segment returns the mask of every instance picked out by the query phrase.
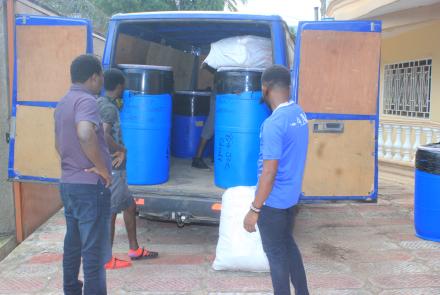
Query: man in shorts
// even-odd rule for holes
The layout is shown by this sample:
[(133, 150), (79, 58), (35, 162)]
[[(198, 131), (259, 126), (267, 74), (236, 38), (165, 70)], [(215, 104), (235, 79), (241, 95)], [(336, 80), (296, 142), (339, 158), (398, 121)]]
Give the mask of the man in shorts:
[[(140, 247), (137, 240), (136, 225), (136, 204), (129, 190), (126, 179), (126, 155), (127, 151), (123, 143), (120, 122), (119, 110), (122, 106), (121, 99), (125, 84), (125, 78), (123, 73), (118, 69), (110, 69), (104, 73), (104, 80), (105, 96), (98, 98), (98, 105), (104, 129), (105, 139), (108, 145), (110, 152), (113, 156), (112, 167), (111, 204), (112, 221), (111, 224), (111, 237), (112, 245), (114, 240), (116, 216), (122, 211), (129, 242), (129, 250), (128, 255), (131, 260), (158, 258), (158, 253), (150, 251)], [(131, 266), (130, 262), (118, 259), (112, 255), (111, 260), (105, 265), (106, 269), (117, 269)]]

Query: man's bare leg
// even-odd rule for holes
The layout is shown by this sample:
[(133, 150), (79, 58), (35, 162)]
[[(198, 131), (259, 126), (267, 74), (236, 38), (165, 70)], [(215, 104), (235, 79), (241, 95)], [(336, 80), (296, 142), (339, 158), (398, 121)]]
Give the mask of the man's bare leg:
[(196, 156), (193, 159), (192, 163), (192, 167), (200, 169), (210, 169), (203, 160), (203, 153), (205, 149), (206, 145), (208, 141), (202, 137), (201, 136), (200, 142), (198, 147)]
[(118, 214), (112, 214), (111, 225), (111, 243), (112, 247), (113, 247), (115, 232), (115, 226), (117, 215)]
[(133, 204), (125, 210), (123, 211), (123, 215), (126, 229), (128, 237), (130, 249), (135, 250), (139, 249), (139, 245), (137, 239), (136, 217), (136, 205), (133, 201)]
[(203, 153), (205, 149), (206, 145), (208, 141), (206, 139), (202, 138), (201, 137), (198, 147), (197, 151), (196, 158), (201, 158), (203, 157)]
[[(105, 268), (108, 269), (116, 269), (123, 268), (131, 266), (131, 262), (125, 261), (117, 258), (112, 255), (112, 258), (106, 263)], [(115, 234), (115, 225), (117, 217), (117, 214), (112, 214), (111, 223), (111, 246), (113, 247), (114, 240)]]

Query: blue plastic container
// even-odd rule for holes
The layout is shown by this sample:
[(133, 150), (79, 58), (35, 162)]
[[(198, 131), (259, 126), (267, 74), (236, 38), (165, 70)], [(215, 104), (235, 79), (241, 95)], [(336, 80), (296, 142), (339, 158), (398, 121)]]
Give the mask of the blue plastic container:
[[(172, 129), (171, 152), (173, 156), (181, 158), (193, 158), (196, 154), (202, 131), (208, 115), (209, 114), (210, 98), (211, 92), (178, 91), (174, 94), (173, 101), (173, 124)], [(204, 155), (208, 155), (208, 149), (206, 149)]]
[(440, 144), (434, 144), (425, 146), (419, 148), (416, 155), (415, 186), (414, 218), (416, 234), (419, 237), (428, 240), (440, 242)]
[[(127, 85), (129, 89), (124, 92), (123, 103), (123, 107), (121, 113), (121, 125), (124, 143), (127, 149), (127, 183), (134, 185), (151, 185), (165, 183), (169, 178), (169, 152), (171, 127), (172, 99), (170, 85), (170, 78), (172, 86), (172, 73), (171, 68), (163, 67), (149, 67), (147, 66), (131, 68), (124, 67), (124, 72), (129, 72)], [(138, 80), (130, 83), (130, 76)]]
[(259, 133), (261, 125), (270, 113), (266, 105), (260, 103), (261, 97), (261, 71), (244, 69), (220, 69), (215, 76), (217, 93), (216, 100), (216, 117), (215, 128), (216, 132), (214, 154), (215, 152), (215, 184), (222, 188), (228, 188), (236, 186), (252, 186), (257, 184), (257, 163), (259, 155), (260, 143)]

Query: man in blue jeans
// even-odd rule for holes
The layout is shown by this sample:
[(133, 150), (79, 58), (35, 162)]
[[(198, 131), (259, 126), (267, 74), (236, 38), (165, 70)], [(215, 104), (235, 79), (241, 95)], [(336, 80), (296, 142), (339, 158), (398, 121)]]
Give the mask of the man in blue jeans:
[[(100, 61), (93, 55), (81, 55), (72, 62), (70, 69), (72, 85), (69, 91), (59, 102), (55, 111), (55, 130), (56, 148), (60, 156), (62, 172), (60, 183), (60, 192), (64, 207), (67, 228), (64, 243), (63, 270), (63, 285), (64, 293), (74, 295), (87, 294), (102, 295), (107, 294), (106, 287), (106, 279), (104, 265), (111, 257), (110, 240), (110, 192), (108, 188), (111, 183), (111, 158), (104, 137), (103, 127), (100, 120), (96, 96), (100, 92), (103, 82), (103, 75)], [(83, 262), (84, 283), (78, 280), (81, 258)], [(84, 294), (82, 289), (84, 285)]]
[(265, 70), (262, 76), (262, 84), (263, 100), (273, 111), (272, 115), (261, 125), (260, 143), (259, 170), (259, 179), (255, 198), (244, 221), (244, 227), (249, 232), (255, 232), (257, 222), (260, 231), (263, 247), (269, 262), (273, 287), (275, 295), (290, 295), (290, 280), (297, 295), (305, 295), (309, 294), (304, 266), (300, 252), (293, 238), (293, 230), (295, 206), (298, 202), (301, 191), (308, 144), (308, 125), (306, 117), (300, 106), (290, 101), (291, 78), (289, 70), (281, 66), (275, 65)]

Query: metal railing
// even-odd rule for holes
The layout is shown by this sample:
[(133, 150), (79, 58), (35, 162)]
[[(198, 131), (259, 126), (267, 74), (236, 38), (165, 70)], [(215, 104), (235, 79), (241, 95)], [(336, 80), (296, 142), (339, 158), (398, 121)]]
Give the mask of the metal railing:
[(430, 114), (431, 76), (432, 68), (432, 59), (425, 59), (384, 65), (384, 90), (383, 99), (384, 103), (383, 108), (384, 114), (406, 117), (419, 118), (428, 119)]

